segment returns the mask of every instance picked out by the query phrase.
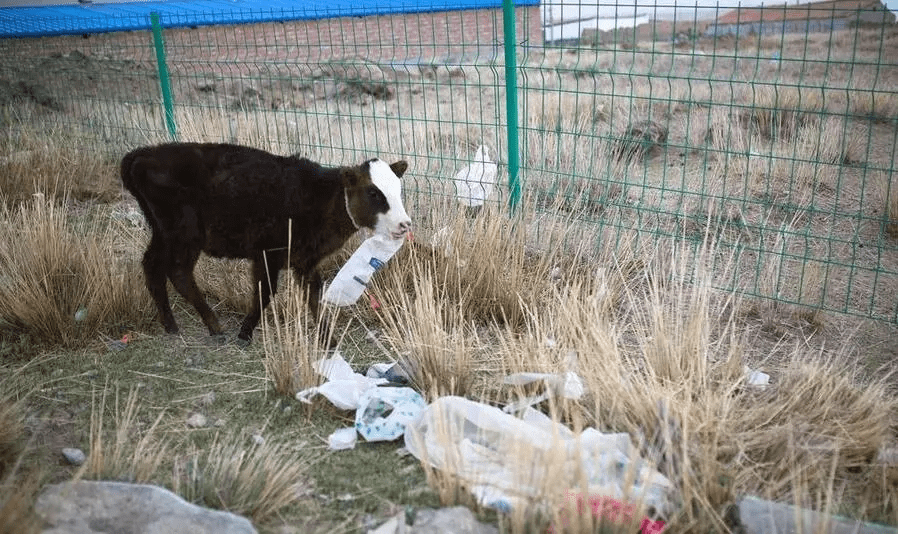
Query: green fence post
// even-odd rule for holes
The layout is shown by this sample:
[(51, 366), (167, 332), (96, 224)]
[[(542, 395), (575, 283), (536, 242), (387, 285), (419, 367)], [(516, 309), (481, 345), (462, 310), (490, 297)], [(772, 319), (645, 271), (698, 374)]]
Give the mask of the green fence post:
[(163, 99), (165, 122), (167, 128), (170, 135), (173, 140), (177, 140), (177, 132), (173, 108), (173, 102), (169, 76), (165, 56), (165, 51), (159, 14), (158, 12), (151, 12), (151, 20), (160, 86)]
[(503, 0), (503, 18), (505, 65), (507, 121), (508, 167), (510, 198), (510, 209), (513, 214), (521, 198), (521, 185), (519, 181), (519, 155), (518, 107), (517, 100), (515, 14), (513, 0)]

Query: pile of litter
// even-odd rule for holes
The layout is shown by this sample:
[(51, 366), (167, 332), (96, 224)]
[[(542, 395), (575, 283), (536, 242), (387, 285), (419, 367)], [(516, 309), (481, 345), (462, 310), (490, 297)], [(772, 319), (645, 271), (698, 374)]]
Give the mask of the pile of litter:
[(410, 388), (386, 385), (403, 379), (396, 364), (378, 364), (369, 369), (366, 376), (354, 372), (340, 354), (317, 362), (317, 371), (327, 379), (322, 385), (297, 392), (296, 399), (307, 403), (317, 394), (323, 395), (337, 408), (356, 411), (354, 426), (338, 430), (328, 438), (330, 448), (336, 450), (354, 448), (359, 434), (367, 441), (391, 441), (404, 436), (407, 449), (418, 459), (463, 480), (481, 505), (507, 512), (536, 505), (550, 483), (561, 493), (574, 487), (578, 492), (585, 477), (589, 492), (638, 503), (663, 516), (673, 511), (672, 484), (640, 456), (626, 433), (604, 434), (592, 428), (576, 433), (530, 406), (553, 395), (576, 398), (583, 394), (582, 382), (573, 372), (560, 375), (521, 373), (508, 377), (505, 383), (518, 384), (541, 380), (546, 386), (546, 393), (508, 407), (523, 414), (520, 418), (493, 406), (454, 396), (441, 397), (427, 406), (419, 393)]

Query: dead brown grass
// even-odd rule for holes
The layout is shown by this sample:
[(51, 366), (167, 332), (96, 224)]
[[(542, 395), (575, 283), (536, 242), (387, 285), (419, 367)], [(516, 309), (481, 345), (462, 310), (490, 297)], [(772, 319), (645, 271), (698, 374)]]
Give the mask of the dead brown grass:
[(17, 377), (17, 373), (13, 372), (6, 375), (0, 382), (0, 534), (29, 534), (39, 532), (39, 523), (32, 513), (32, 505), (40, 488), (43, 478), (41, 470), (24, 471), (22, 463), (26, 448), (26, 441), (23, 403), (13, 396), (13, 382)]
[(237, 434), (226, 436), (216, 436), (212, 443), (202, 450), (192, 450), (175, 458), (173, 490), (189, 500), (250, 517), (254, 522), (261, 523), (273, 518), (284, 508), (294, 503), (311, 488), (307, 472), (312, 459), (309, 454), (288, 444), (269, 441), (260, 444), (248, 442), (248, 436)]
[[(790, 349), (788, 359), (762, 367), (774, 376), (772, 385), (763, 388), (746, 385), (743, 365), (758, 366), (757, 357), (734, 310), (740, 307), (734, 295), (712, 289), (734, 264), (713, 247), (663, 246), (633, 250), (640, 263), (610, 254), (598, 262), (608, 270), (592, 279), (575, 278), (538, 304), (526, 307), (524, 328), (491, 330), (500, 348), (492, 354), (494, 384), (507, 372), (578, 372), (589, 392), (577, 402), (554, 398), (542, 407), (575, 429), (590, 425), (604, 431), (626, 431), (673, 485), (679, 500), (678, 512), (664, 516), (669, 528), (677, 532), (707, 532), (709, 528), (727, 530), (726, 508), (738, 495), (753, 494), (817, 509), (863, 510), (861, 517), (896, 522), (898, 510), (893, 507), (894, 491), (881, 483), (871, 492), (868, 478), (883, 469), (873, 458), (894, 440), (898, 403), (883, 379), (861, 379), (856, 366), (837, 353), (821, 354), (801, 344)], [(592, 487), (586, 479), (575, 481), (557, 478), (558, 469), (534, 470), (529, 462), (520, 463), (520, 487), (539, 487), (535, 502), (548, 503), (548, 508), (534, 507), (510, 518), (512, 532), (523, 532), (545, 513), (559, 526), (564, 492), (569, 487), (584, 493), (607, 491)], [(442, 473), (431, 472), (430, 481), (446, 503), (465, 503), (464, 482)], [(528, 393), (518, 388), (491, 387), (482, 390), (488, 403), (507, 404)], [(595, 526), (588, 513), (566, 532), (591, 532)], [(562, 461), (564, 447), (560, 445), (554, 457), (542, 458), (540, 466)], [(535, 454), (520, 443), (517, 458)], [(709, 269), (716, 257), (717, 269)]]
[[(114, 403), (112, 407), (107, 407), (107, 397), (109, 389), (108, 383), (100, 394), (100, 398), (96, 399), (96, 391), (92, 391), (92, 408), (90, 422), (89, 449), (86, 461), (75, 476), (76, 481), (81, 476), (96, 479), (126, 480), (141, 483), (153, 480), (163, 462), (167, 461), (171, 453), (171, 444), (160, 438), (156, 431), (164, 415), (164, 410), (160, 412), (155, 421), (146, 428), (140, 428), (137, 419), (139, 405), (138, 400), (139, 393), (136, 388), (129, 391), (126, 399), (120, 399), (118, 387), (114, 392)], [(107, 410), (113, 412), (115, 428), (110, 432), (104, 428)]]
[(0, 176), (3, 176), (0, 202), (9, 205), (16, 205), (30, 200), (34, 193), (52, 194), (65, 192), (72, 198), (79, 200), (97, 199), (105, 201), (112, 200), (117, 189), (117, 168), (113, 162), (105, 161), (95, 153), (77, 148), (77, 144), (64, 126), (51, 124), (32, 124), (28, 117), (15, 116), (11, 108), (4, 108), (0, 113), (7, 115), (1, 120), (5, 123), (31, 124), (31, 127), (4, 130), (0, 137)]
[(308, 313), (308, 296), (303, 288), (292, 282), (292, 273), (288, 274), (282, 285), (284, 289), (278, 297), (272, 300), (270, 313), (263, 314), (262, 321), (261, 339), (265, 354), (264, 362), (266, 374), (273, 384), (276, 391), (288, 397), (293, 397), (297, 391), (320, 385), (322, 378), (314, 366), (315, 362), (326, 357), (328, 339), (337, 334), (334, 330), (336, 323), (332, 314), (328, 322), (323, 319), (329, 316), (322, 314), (317, 323)]
[(819, 120), (819, 115), (824, 109), (825, 100), (821, 89), (797, 86), (752, 84), (744, 93), (744, 101), (750, 103), (751, 109), (745, 112), (750, 123), (762, 136), (771, 139), (790, 139), (802, 127)]
[(143, 286), (140, 265), (135, 259), (115, 257), (115, 228), (101, 219), (73, 223), (63, 203), (38, 193), (28, 202), (15, 208), (3, 207), (0, 214), (0, 271), (0, 318), (18, 332), (28, 333), (47, 344), (70, 347), (82, 346), (106, 335), (118, 340), (126, 329), (145, 325), (151, 316), (149, 297)]
[(878, 178), (883, 206), (883, 210), (887, 231), (893, 238), (898, 238), (898, 185), (891, 178), (894, 174), (879, 173)]

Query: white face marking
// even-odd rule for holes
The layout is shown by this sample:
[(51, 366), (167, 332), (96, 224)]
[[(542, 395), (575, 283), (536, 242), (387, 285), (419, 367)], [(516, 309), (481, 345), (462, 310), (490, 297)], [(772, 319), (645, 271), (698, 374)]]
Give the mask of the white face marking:
[(401, 181), (392, 170), (388, 164), (382, 160), (377, 159), (369, 163), (369, 173), (373, 184), (380, 189), (386, 198), (389, 208), (386, 213), (378, 214), (378, 219), (374, 232), (389, 235), (395, 239), (399, 239), (408, 231), (411, 221), (403, 206)]

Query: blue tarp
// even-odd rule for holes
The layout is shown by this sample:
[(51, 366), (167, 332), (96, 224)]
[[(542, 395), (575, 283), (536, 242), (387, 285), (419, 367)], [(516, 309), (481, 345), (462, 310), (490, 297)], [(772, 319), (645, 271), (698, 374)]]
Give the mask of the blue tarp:
[[(318, 19), (349, 16), (363, 16), (489, 8), (501, 8), (501, 0), (254, 0), (214, 0), (168, 1), (163, 0), (151, 2), (98, 3), (31, 7), (0, 7), (0, 38), (100, 33), (131, 30), (145, 30), (150, 28), (150, 13), (159, 12), (161, 26), (168, 28), (223, 24), (233, 24)], [(539, 0), (514, 0), (516, 6), (538, 5)]]

